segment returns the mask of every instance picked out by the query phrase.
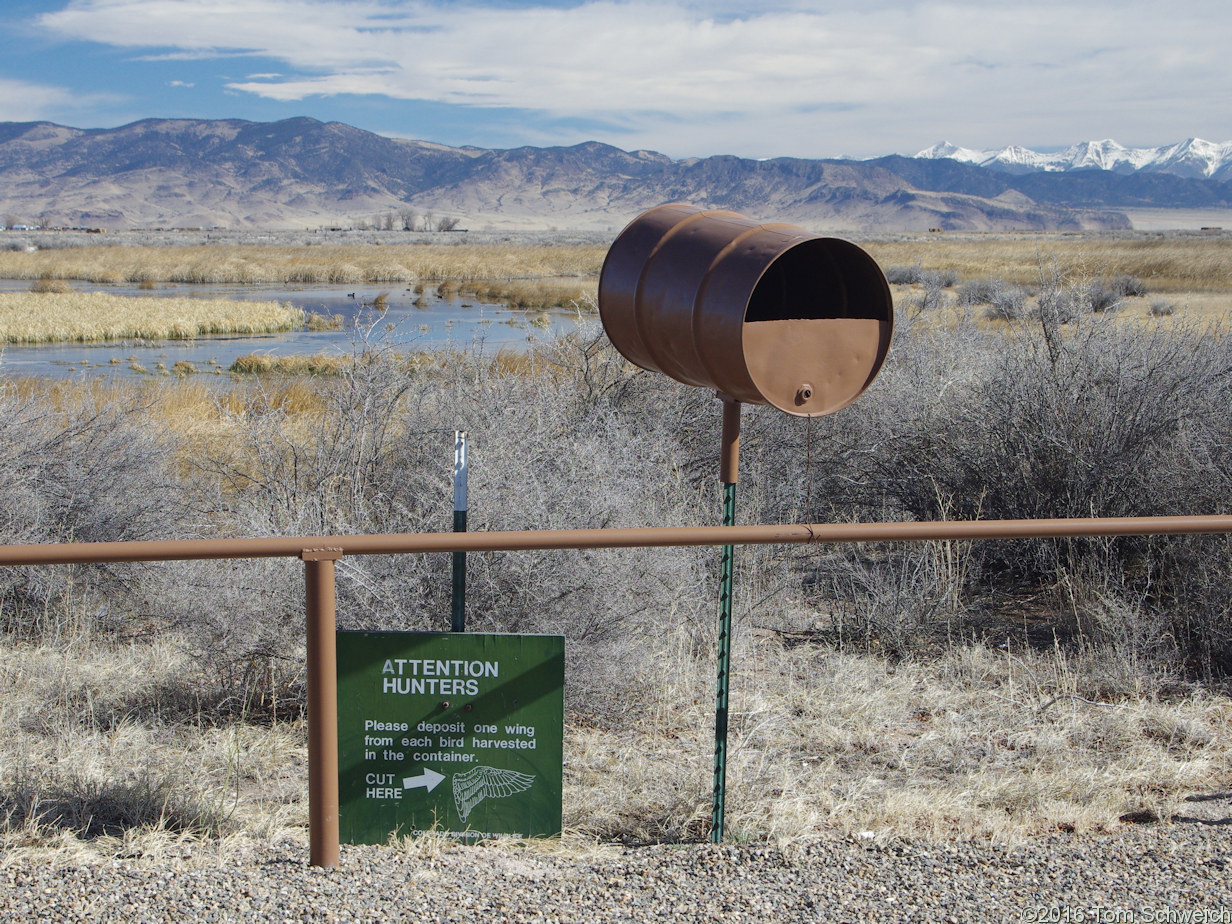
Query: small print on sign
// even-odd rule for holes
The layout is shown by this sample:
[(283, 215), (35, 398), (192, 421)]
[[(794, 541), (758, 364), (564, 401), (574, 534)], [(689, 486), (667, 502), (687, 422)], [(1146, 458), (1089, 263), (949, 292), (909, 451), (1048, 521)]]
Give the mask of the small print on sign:
[(385, 843), (392, 834), (410, 834), (430, 830), (461, 838), (559, 836), (561, 826), (564, 654), (564, 637), (490, 634), (374, 632), (339, 632), (337, 638), (338, 674), (340, 835), (346, 843)]

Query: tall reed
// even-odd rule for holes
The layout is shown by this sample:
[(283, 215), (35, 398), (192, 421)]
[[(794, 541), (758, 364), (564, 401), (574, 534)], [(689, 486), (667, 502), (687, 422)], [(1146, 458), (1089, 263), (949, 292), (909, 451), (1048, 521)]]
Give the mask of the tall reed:
[(222, 299), (124, 297), (101, 293), (0, 293), (0, 342), (15, 343), (88, 342), (128, 339), (189, 339), (201, 335), (232, 333), (265, 333), (297, 329), (305, 323), (304, 312), (288, 304), (271, 301), (249, 301)]

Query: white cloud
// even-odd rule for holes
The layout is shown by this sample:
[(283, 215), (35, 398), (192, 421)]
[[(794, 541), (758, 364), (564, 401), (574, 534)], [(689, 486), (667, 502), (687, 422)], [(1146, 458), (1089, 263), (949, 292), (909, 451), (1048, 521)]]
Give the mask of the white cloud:
[(526, 109), (561, 117), (598, 118), (631, 126), (617, 141), (684, 153), (874, 153), (915, 149), (944, 135), (969, 145), (1066, 143), (1090, 136), (1112, 135), (1132, 143), (1169, 141), (1178, 133), (1232, 137), (1232, 72), (1222, 62), (1232, 38), (1232, 7), (1203, 0), (1111, 0), (1018, 2), (978, 0), (806, 3), (591, 2), (568, 9), (364, 0), (80, 0), (39, 18), (43, 27), (64, 36), (172, 55), (249, 55), (285, 64), (285, 74), (258, 74), (228, 84), (233, 90), (287, 102), (348, 93), (472, 106)]
[(93, 106), (112, 101), (112, 97), (102, 94), (81, 95), (66, 88), (0, 77), (0, 121), (38, 121), (65, 117), (70, 114), (87, 111)]

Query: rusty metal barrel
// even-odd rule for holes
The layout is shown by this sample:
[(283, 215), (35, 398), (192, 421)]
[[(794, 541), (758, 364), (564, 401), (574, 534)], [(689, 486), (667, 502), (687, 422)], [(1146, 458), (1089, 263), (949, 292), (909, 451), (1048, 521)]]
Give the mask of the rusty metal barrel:
[(884, 275), (871, 257), (854, 243), (820, 236), (790, 224), (760, 223), (735, 212), (672, 203), (646, 211), (623, 230), (606, 253), (599, 284), (599, 306), (603, 326), (612, 343), (632, 363), (690, 385), (712, 388), (738, 402), (768, 404), (799, 417), (830, 414), (852, 403), (872, 382), (887, 355), (893, 326), (892, 295)]

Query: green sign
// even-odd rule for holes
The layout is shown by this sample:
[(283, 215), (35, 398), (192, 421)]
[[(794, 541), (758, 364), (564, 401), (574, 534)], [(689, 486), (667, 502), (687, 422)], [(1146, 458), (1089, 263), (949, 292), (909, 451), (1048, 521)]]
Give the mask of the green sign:
[(339, 748), (340, 840), (345, 843), (384, 844), (391, 834), (409, 834), (431, 830), (463, 838), (554, 836), (561, 833), (564, 648), (563, 636), (446, 633), (338, 632), (337, 639)]

